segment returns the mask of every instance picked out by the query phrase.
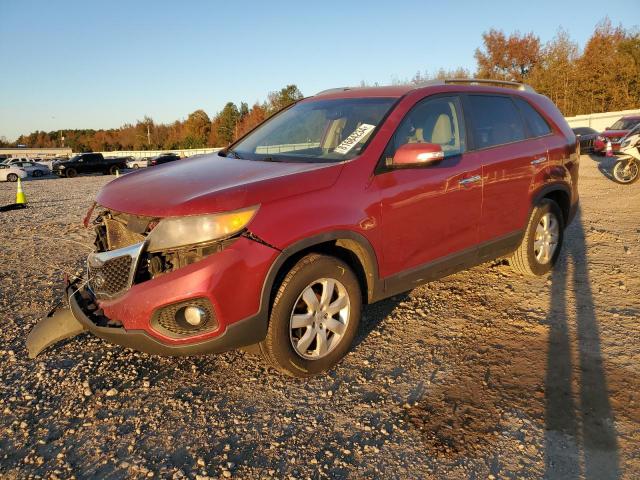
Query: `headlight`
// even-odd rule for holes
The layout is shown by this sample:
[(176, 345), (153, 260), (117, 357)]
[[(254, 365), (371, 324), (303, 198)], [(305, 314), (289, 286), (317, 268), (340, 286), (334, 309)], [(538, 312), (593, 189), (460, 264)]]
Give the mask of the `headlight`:
[(58, 168), (61, 169), (65, 169), (65, 166), (63, 165), (58, 165)]
[(148, 236), (148, 251), (156, 251), (203, 243), (231, 236), (245, 228), (253, 218), (258, 210), (259, 206), (254, 206), (230, 212), (215, 214), (164, 218), (151, 231)]

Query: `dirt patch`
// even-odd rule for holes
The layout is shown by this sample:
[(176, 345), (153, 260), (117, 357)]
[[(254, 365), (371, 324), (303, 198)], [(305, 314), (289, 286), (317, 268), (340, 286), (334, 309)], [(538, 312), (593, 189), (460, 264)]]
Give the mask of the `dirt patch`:
[[(568, 230), (561, 263), (551, 276), (531, 279), (516, 275), (500, 261), (487, 264), (367, 307), (355, 348), (338, 368), (324, 376), (306, 381), (289, 380), (264, 367), (258, 359), (242, 352), (195, 358), (162, 358), (125, 350), (86, 334), (55, 346), (34, 361), (27, 358), (24, 342), (27, 333), (61, 296), (61, 274), (81, 269), (93, 238), (79, 223), (99, 188), (111, 179), (103, 176), (27, 181), (24, 186), (32, 207), (26, 210), (0, 213), (0, 380), (0, 477), (160, 478), (488, 478), (640, 478), (640, 295), (640, 185), (618, 186), (604, 175), (612, 161), (582, 156), (580, 184), (582, 211)], [(14, 184), (0, 184), (0, 205), (13, 202)]]

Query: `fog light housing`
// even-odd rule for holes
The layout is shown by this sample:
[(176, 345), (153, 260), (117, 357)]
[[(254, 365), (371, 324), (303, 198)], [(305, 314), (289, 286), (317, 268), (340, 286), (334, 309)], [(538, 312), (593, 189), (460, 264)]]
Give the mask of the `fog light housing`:
[(214, 330), (218, 327), (213, 308), (207, 298), (198, 298), (185, 301), (162, 307), (154, 312), (151, 322), (152, 328), (162, 334), (174, 338), (182, 338), (186, 336), (190, 336), (208, 331)]

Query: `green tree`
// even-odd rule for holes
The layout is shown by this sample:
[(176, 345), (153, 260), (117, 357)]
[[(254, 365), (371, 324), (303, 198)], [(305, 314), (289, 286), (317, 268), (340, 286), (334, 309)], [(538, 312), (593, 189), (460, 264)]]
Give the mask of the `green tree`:
[(290, 84), (276, 92), (270, 92), (268, 96), (267, 108), (270, 115), (278, 111), (303, 98), (303, 94), (296, 85)]
[(236, 105), (232, 102), (228, 102), (216, 118), (215, 122), (216, 136), (215, 135), (217, 146), (226, 146), (233, 142), (236, 137), (238, 123), (240, 119), (240, 114)]
[(209, 116), (203, 110), (199, 109), (190, 114), (184, 124), (183, 128), (184, 148), (199, 148), (205, 146), (210, 133), (211, 123)]

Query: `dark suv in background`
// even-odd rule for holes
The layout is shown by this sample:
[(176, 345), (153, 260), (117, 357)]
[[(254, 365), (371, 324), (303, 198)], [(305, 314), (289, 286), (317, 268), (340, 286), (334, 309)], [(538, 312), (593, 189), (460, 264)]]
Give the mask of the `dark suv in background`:
[(554, 266), (560, 253), (564, 231), (576, 212), (579, 155), (574, 134), (553, 102), (524, 85), (480, 80), (447, 80), (418, 87), (338, 88), (301, 100), (277, 114), (227, 148), (213, 155), (159, 166), (153, 173), (134, 172), (111, 182), (98, 193), (96, 215), (88, 214), (96, 230), (96, 251), (88, 257), (88, 281), (67, 284), (67, 297), (77, 322), (103, 339), (147, 352), (169, 355), (206, 354), (251, 345), (273, 366), (290, 375), (308, 377), (333, 367), (348, 351), (358, 328), (362, 306), (492, 259), (506, 257), (518, 273), (543, 276)]
[(153, 166), (162, 164), (175, 161), (180, 160), (180, 156), (174, 153), (165, 153), (158, 155), (149, 159), (149, 166)]

